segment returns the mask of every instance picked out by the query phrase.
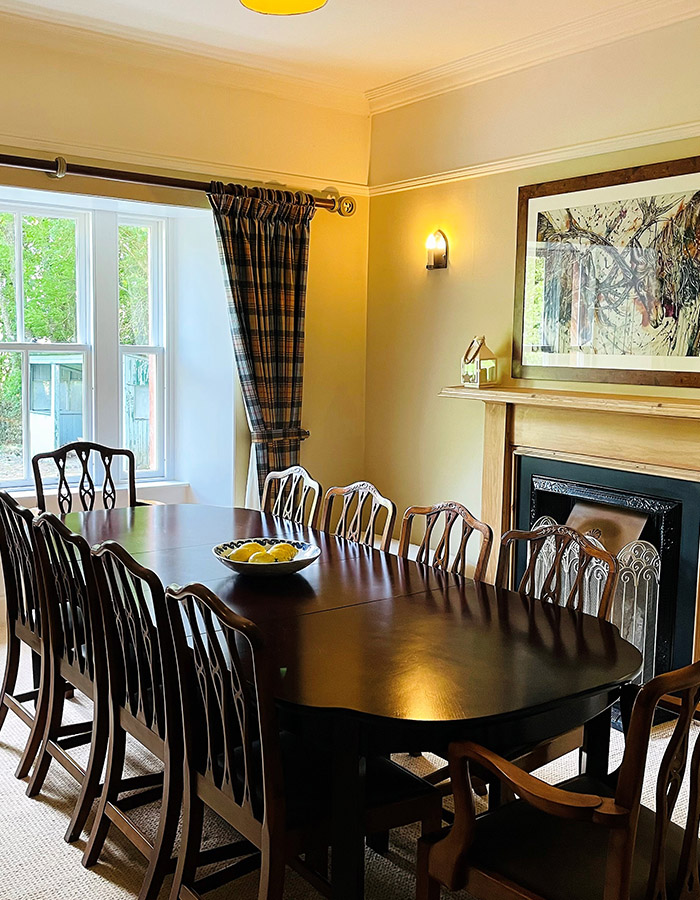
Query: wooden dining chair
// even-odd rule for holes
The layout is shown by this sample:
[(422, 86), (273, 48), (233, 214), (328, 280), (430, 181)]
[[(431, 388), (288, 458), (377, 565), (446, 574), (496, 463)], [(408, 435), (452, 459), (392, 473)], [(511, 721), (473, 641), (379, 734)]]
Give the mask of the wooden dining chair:
[[(65, 837), (70, 843), (79, 837), (100, 787), (100, 779), (107, 748), (108, 723), (107, 712), (108, 687), (103, 630), (90, 547), (82, 537), (73, 533), (54, 515), (44, 512), (33, 523), (39, 569), (42, 577), (49, 634), (49, 648), (47, 672), (48, 706), (42, 742), (27, 790), (28, 796), (36, 796), (41, 790), (53, 758), (82, 785)], [(62, 724), (68, 687), (78, 690), (93, 702), (93, 714), (87, 721)], [(87, 764), (84, 768), (69, 751), (85, 744), (91, 745)]]
[[(614, 595), (620, 568), (615, 557), (574, 529), (564, 525), (551, 525), (528, 531), (510, 530), (502, 536), (495, 584), (506, 589), (513, 580), (511, 574), (515, 556), (514, 549), (518, 541), (526, 544), (527, 554), (524, 571), (516, 589), (524, 596), (594, 615), (607, 621), (611, 619)], [(583, 743), (583, 728), (579, 727), (561, 735), (522, 750), (512, 761), (526, 771), (530, 772), (581, 747)]]
[[(4, 583), (6, 616), (6, 651), (5, 668), (0, 694), (0, 729), (10, 710), (29, 728), (29, 734), (16, 771), (16, 777), (23, 778), (28, 774), (39, 750), (46, 720), (48, 696), (46, 675), (48, 651), (48, 642), (44, 640), (43, 598), (38, 570), (32, 526), (34, 516), (31, 510), (21, 506), (7, 492), (0, 492), (0, 558)], [(23, 646), (30, 650), (35, 688), (16, 692)], [(26, 705), (34, 703), (33, 709)]]
[[(84, 511), (94, 509), (99, 489), (104, 509), (113, 509), (117, 504), (117, 490), (115, 481), (119, 476), (112, 471), (114, 461), (122, 458), (125, 462), (127, 481), (127, 505), (131, 507), (146, 504), (136, 498), (135, 461), (133, 452), (125, 448), (111, 448), (94, 442), (76, 441), (64, 445), (53, 451), (37, 454), (31, 459), (37, 498), (37, 505), (40, 511), (47, 511), (43, 477), (49, 477), (48, 471), (42, 474), (43, 464), (47, 460), (51, 472), (55, 469), (58, 480), (57, 499), (60, 513), (64, 515), (72, 511), (74, 499), (73, 491), (69, 478), (70, 458), (73, 453), (78, 463), (75, 475), (80, 477), (77, 487), (77, 497)], [(95, 488), (95, 462), (99, 459), (104, 475), (101, 489)]]
[[(467, 545), (473, 533), (477, 532), (480, 536), (480, 549), (473, 575), (474, 580), (483, 581), (485, 577), (492, 546), (493, 533), (490, 526), (476, 519), (464, 505), (454, 501), (447, 501), (427, 507), (409, 507), (404, 514), (399, 541), (398, 556), (408, 559), (413, 523), (417, 517), (426, 519), (422, 538), (415, 558), (416, 562), (464, 576), (467, 568)], [(451, 537), (454, 525), (459, 521), (461, 525), (461, 531), (459, 544), (450, 563)], [(442, 519), (442, 530), (435, 548), (431, 549), (431, 542), (436, 532), (436, 528)]]
[[(287, 731), (280, 731), (274, 696), (279, 676), (278, 665), (268, 650), (257, 626), (236, 614), (204, 585), (192, 584), (182, 588), (170, 587), (167, 594), (182, 694), (182, 719), (185, 735), (185, 773), (182, 837), (170, 900), (192, 900), (234, 878), (260, 867), (259, 900), (282, 900), (286, 864), (291, 866), (328, 897), (330, 886), (326, 878), (333, 762), (331, 755)], [(441, 797), (436, 790), (388, 760), (378, 759), (367, 762), (365, 809), (365, 828), (368, 833), (421, 821), (424, 835), (440, 825)], [(204, 809), (212, 809), (235, 829), (241, 839), (230, 844), (201, 850)], [(197, 876), (197, 870), (214, 861), (231, 863), (222, 870)]]
[[(166, 873), (172, 869), (171, 857), (179, 820), (182, 795), (183, 743), (178, 680), (172, 641), (162, 585), (156, 574), (137, 563), (122, 546), (111, 540), (92, 549), (99, 601), (106, 626), (104, 630), (109, 684), (109, 732), (106, 771), (95, 818), (83, 858), (83, 864), (88, 867), (96, 863), (102, 850), (111, 824), (115, 825), (147, 859), (148, 865), (139, 894), (139, 900), (156, 900)], [(127, 735), (163, 763), (164, 771), (128, 778), (124, 773)], [(161, 802), (156, 835), (153, 841), (128, 813), (159, 798)]]
[(527, 558), (525, 568), (516, 590), (530, 597), (596, 615), (606, 620), (610, 618), (619, 569), (617, 561), (614, 556), (574, 529), (564, 525), (552, 525), (529, 531), (510, 530), (502, 536), (496, 578), (497, 587), (510, 588), (515, 555), (513, 551), (517, 541), (527, 544)]
[(270, 471), (265, 479), (261, 505), (262, 511), (301, 524), (316, 528), (319, 513), (322, 488), (319, 482), (315, 481), (304, 467), (297, 465), (281, 471)]
[[(418, 866), (418, 900), (438, 900), (441, 884), (451, 890), (465, 889), (477, 900), (649, 900), (689, 900), (700, 896), (698, 827), (700, 823), (700, 741), (696, 740), (690, 761), (690, 793), (685, 828), (671, 821), (688, 763), (690, 726), (700, 697), (700, 662), (656, 677), (642, 687), (635, 699), (626, 733), (626, 745), (620, 768), (603, 782), (584, 775), (552, 787), (488, 750), (473, 743), (453, 743), (449, 752), (455, 802), (455, 821), (451, 830), (420, 840)], [(641, 798), (655, 711), (665, 694), (680, 696), (679, 714), (660, 764), (656, 782), (656, 812), (642, 805)], [(522, 799), (476, 817), (470, 788), (469, 765), (478, 764)]]
[(321, 520), (321, 529), (331, 533), (333, 514), (333, 503), (335, 498), (342, 498), (341, 510), (332, 533), (342, 538), (369, 546), (375, 546), (379, 516), (385, 514), (384, 527), (380, 535), (379, 550), (388, 551), (390, 547), (397, 511), (394, 503), (381, 495), (375, 486), (365, 481), (351, 484), (347, 486), (330, 488), (325, 495)]

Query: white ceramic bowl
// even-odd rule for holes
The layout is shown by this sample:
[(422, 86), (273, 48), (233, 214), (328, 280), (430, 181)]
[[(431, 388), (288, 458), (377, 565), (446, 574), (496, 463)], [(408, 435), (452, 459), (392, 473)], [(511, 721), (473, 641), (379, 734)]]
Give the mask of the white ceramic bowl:
[[(244, 539), (222, 543), (212, 548), (217, 559), (228, 568), (240, 574), (256, 576), (279, 576), (291, 574), (299, 571), (312, 563), (319, 558), (321, 551), (318, 546), (301, 541), (283, 538), (248, 537)], [(299, 551), (293, 560), (270, 563), (254, 563), (232, 560), (223, 555), (226, 551), (233, 550), (249, 542), (256, 542), (266, 547), (282, 543), (288, 543)]]

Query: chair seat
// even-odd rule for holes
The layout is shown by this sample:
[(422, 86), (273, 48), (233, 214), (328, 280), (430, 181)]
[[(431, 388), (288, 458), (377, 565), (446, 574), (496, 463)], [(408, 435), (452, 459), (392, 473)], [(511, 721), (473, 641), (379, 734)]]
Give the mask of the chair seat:
[[(476, 839), (469, 852), (469, 865), (501, 876), (525, 888), (545, 900), (602, 900), (605, 876), (609, 830), (593, 823), (565, 820), (540, 812), (523, 801), (515, 801), (484, 815), (477, 820)], [(645, 900), (652, 855), (655, 814), (651, 809), (641, 806), (632, 877), (630, 900)], [(683, 828), (670, 823), (666, 848), (667, 896), (673, 897), (683, 838)], [(609, 786), (582, 775), (556, 786), (574, 792), (611, 796)]]

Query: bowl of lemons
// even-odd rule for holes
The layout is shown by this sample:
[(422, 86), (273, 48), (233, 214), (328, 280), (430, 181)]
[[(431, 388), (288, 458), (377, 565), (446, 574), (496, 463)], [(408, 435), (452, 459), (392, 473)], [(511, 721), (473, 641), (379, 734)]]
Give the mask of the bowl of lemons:
[(282, 539), (257, 537), (222, 543), (213, 548), (213, 553), (220, 562), (237, 573), (256, 576), (277, 576), (291, 574), (299, 571), (314, 562), (319, 557), (321, 552), (318, 546), (301, 541)]

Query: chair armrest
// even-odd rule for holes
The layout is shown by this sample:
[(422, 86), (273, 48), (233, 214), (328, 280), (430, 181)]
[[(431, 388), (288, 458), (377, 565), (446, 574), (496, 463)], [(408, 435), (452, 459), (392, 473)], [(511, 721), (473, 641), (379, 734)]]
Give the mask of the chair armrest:
[(451, 772), (465, 761), (477, 763), (495, 776), (528, 804), (548, 814), (562, 818), (593, 821), (610, 827), (621, 827), (626, 824), (629, 814), (628, 810), (616, 806), (613, 799), (596, 795), (569, 792), (545, 782), (489, 750), (472, 742), (461, 742), (450, 745), (449, 751)]

